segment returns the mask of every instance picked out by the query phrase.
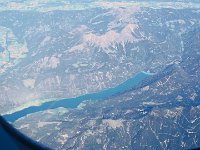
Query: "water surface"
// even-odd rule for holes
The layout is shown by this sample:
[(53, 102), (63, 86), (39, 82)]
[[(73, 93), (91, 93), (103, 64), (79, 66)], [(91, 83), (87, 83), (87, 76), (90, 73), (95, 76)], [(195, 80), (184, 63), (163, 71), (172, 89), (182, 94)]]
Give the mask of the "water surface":
[(78, 97), (73, 98), (63, 99), (47, 102), (45, 102), (39, 106), (32, 106), (19, 111), (13, 112), (15, 113), (5, 115), (3, 116), (7, 121), (12, 122), (16, 121), (16, 120), (29, 114), (34, 113), (41, 111), (43, 111), (49, 109), (53, 109), (61, 107), (66, 108), (77, 108), (78, 105), (85, 100), (103, 100), (108, 98), (112, 96), (116, 96), (120, 94), (124, 93), (132, 89), (138, 85), (141, 81), (150, 76), (152, 76), (152, 74), (150, 74), (143, 72), (141, 72), (130, 78), (124, 82), (113, 88), (109, 88), (95, 93), (86, 94)]

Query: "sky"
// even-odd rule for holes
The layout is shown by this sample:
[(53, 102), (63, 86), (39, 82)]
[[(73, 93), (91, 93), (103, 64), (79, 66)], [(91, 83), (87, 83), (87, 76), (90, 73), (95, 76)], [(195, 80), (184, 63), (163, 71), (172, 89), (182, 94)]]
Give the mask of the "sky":
[(104, 8), (123, 7), (126, 7), (135, 5), (139, 6), (144, 7), (163, 8), (161, 7), (170, 8), (174, 8), (178, 9), (187, 8), (195, 8), (199, 9), (200, 7), (200, 3), (191, 3), (179, 2), (164, 2), (148, 1), (139, 2), (131, 1), (127, 2), (127, 1), (116, 2), (112, 2), (108, 0), (92, 0), (94, 1), (88, 0), (84, 0), (79, 1), (71, 0), (28, 0), (0, 0), (0, 11), (13, 10), (27, 11), (31, 10), (35, 10), (41, 12), (46, 12), (56, 10), (81, 10), (86, 9), (99, 7)]

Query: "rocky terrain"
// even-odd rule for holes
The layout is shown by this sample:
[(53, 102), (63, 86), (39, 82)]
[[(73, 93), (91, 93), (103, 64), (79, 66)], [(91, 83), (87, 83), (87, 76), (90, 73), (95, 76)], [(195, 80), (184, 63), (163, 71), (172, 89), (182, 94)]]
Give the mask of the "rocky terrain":
[[(130, 92), (124, 93), (103, 101), (88, 101), (83, 104), (82, 107), (75, 109), (66, 109), (50, 110), (33, 114), (19, 120), (14, 123), (16, 127), (36, 140), (40, 142), (56, 149), (182, 149), (195, 148), (200, 146), (200, 88), (200, 55), (199, 51), (200, 43), (200, 30), (199, 28), (183, 35), (183, 42), (184, 49), (183, 54), (179, 63), (170, 65), (168, 66), (157, 74), (145, 80), (136, 88)], [(42, 115), (42, 119), (37, 119)]]
[[(3, 35), (0, 40), (1, 51), (0, 52), (0, 91), (0, 107), (0, 112), (5, 113), (9, 110), (24, 105), (35, 105), (38, 100), (67, 98), (97, 91), (118, 85), (130, 77), (141, 71), (156, 73), (162, 70), (169, 64), (180, 61), (182, 53), (182, 43), (181, 34), (199, 25), (199, 19), (198, 4), (189, 5), (191, 8), (187, 8), (185, 3), (178, 3), (171, 8), (171, 4), (165, 3), (157, 3), (154, 7), (149, 4), (144, 7), (143, 3), (134, 5), (134, 3), (127, 6), (121, 2), (120, 4), (125, 7), (119, 7), (119, 3), (113, 3), (113, 7), (104, 8), (101, 2), (101, 7), (88, 9), (76, 10), (59, 10), (60, 7), (53, 11), (48, 9), (44, 12), (40, 10), (36, 11), (30, 11), (25, 9), (25, 7), (17, 7), (9, 11), (2, 11), (4, 4), (0, 9), (0, 33)], [(24, 3), (16, 3), (21, 6)], [(18, 8), (23, 10), (17, 10)]]
[(62, 1), (53, 3), (48, 0), (42, 1), (34, 1), (30, 0), (17, 2), (8, 0), (0, 3), (0, 106), (0, 113), (4, 114), (28, 107), (40, 104), (44, 101), (57, 100), (65, 98), (77, 97), (83, 94), (97, 92), (118, 85), (139, 72), (143, 71), (153, 74), (149, 78), (145, 79), (132, 90), (124, 92), (103, 100), (88, 100), (83, 102), (76, 109), (57, 108), (30, 114), (14, 122), (13, 125), (22, 132), (34, 139), (54, 149), (187, 149), (200, 147), (200, 52), (200, 19), (200, 4), (194, 0), (188, 4), (186, 0), (176, 2), (162, 0), (150, 2), (146, 1), (123, 2), (117, 1), (95, 1), (85, 0), (82, 4), (78, 1)]

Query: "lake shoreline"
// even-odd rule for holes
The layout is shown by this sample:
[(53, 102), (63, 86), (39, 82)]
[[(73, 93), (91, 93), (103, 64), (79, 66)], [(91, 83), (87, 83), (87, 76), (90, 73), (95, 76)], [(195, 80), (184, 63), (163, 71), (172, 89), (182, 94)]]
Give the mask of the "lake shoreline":
[(154, 75), (154, 74), (141, 71), (132, 77), (128, 79), (122, 83), (115, 87), (109, 88), (98, 92), (86, 94), (77, 97), (71, 98), (66, 98), (58, 100), (50, 101), (45, 102), (40, 105), (35, 106), (31, 106), (15, 112), (8, 114), (3, 115), (3, 116), (6, 120), (10, 122), (14, 122), (19, 119), (33, 113), (50, 109), (61, 108), (59, 107), (68, 108), (77, 108), (83, 101), (88, 100), (101, 100), (106, 99), (112, 96), (116, 96), (120, 94), (124, 93), (134, 88), (135, 87), (145, 79)]

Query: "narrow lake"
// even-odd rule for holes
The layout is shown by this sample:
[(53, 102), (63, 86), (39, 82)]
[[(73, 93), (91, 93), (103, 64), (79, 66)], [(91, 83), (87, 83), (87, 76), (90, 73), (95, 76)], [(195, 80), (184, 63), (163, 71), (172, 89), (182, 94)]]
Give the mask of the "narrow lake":
[(16, 120), (29, 114), (37, 112), (42, 111), (49, 109), (53, 109), (61, 107), (68, 108), (76, 108), (79, 104), (85, 100), (101, 100), (106, 99), (112, 96), (116, 96), (119, 94), (121, 94), (128, 91), (132, 89), (136, 86), (144, 79), (150, 76), (152, 76), (153, 75), (145, 72), (141, 72), (130, 78), (124, 82), (115, 87), (106, 89), (95, 93), (86, 94), (78, 97), (58, 100), (47, 102), (45, 102), (39, 106), (32, 106), (19, 111), (13, 112), (15, 113), (5, 115), (3, 116), (7, 121), (12, 122), (16, 121)]

